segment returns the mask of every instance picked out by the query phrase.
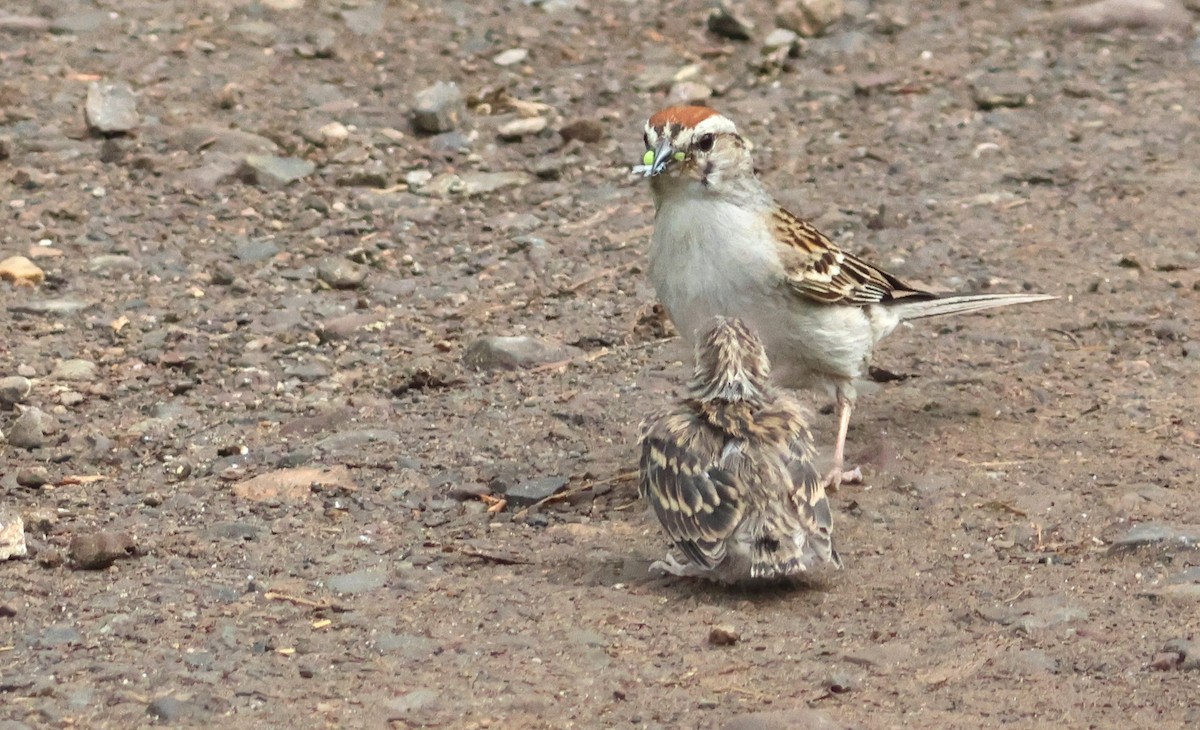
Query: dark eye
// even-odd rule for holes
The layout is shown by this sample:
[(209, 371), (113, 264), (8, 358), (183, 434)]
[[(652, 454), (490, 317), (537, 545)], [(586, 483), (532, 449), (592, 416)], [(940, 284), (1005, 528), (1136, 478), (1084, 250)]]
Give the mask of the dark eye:
[(696, 141), (695, 146), (700, 152), (708, 152), (712, 150), (715, 140), (715, 135), (710, 133), (702, 136)]

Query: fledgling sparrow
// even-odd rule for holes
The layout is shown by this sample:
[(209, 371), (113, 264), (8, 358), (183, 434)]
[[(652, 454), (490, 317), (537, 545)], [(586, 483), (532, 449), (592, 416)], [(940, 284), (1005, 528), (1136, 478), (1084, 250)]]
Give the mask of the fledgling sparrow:
[(656, 208), (654, 231), (649, 252), (649, 273), (659, 299), (684, 339), (694, 343), (697, 331), (716, 315), (740, 317), (762, 337), (779, 383), (790, 388), (827, 387), (835, 395), (838, 430), (832, 468), (826, 482), (834, 490), (842, 481), (861, 478), (857, 470), (843, 473), (846, 434), (856, 394), (855, 383), (867, 371), (875, 345), (904, 321), (939, 315), (973, 312), (995, 307), (1055, 299), (1043, 294), (987, 294), (941, 295), (915, 287), (841, 249), (808, 222), (783, 209), (756, 177), (747, 143), (730, 120), (708, 107), (670, 107), (653, 115), (645, 125), (645, 156), (633, 172), (649, 178)]
[(770, 364), (761, 341), (741, 320), (716, 317), (697, 340), (695, 371), (687, 397), (666, 411), (649, 418), (642, 425), (639, 493), (651, 504), (664, 530), (686, 559), (682, 564), (669, 554), (665, 561), (656, 561), (650, 569), (682, 576), (699, 576), (722, 582), (783, 579), (806, 571), (819, 560), (841, 567), (841, 561), (831, 542), (832, 517), (821, 477), (814, 465), (815, 450), (802, 406), (769, 383)]

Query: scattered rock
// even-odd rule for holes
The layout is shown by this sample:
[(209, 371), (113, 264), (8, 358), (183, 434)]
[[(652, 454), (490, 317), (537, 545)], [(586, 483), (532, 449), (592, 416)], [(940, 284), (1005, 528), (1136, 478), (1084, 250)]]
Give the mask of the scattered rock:
[(39, 408), (17, 406), (23, 409), (20, 415), (5, 435), (5, 439), (10, 446), (32, 450), (43, 447), (45, 440), (45, 426), (48, 418)]
[(713, 89), (705, 84), (693, 81), (681, 81), (672, 85), (668, 92), (668, 102), (676, 104), (698, 104), (706, 102), (714, 93)]
[(717, 35), (733, 40), (746, 41), (751, 39), (754, 26), (752, 22), (735, 13), (733, 9), (723, 3), (711, 11), (707, 19), (707, 29)]
[(320, 127), (318, 131), (319, 137), (323, 140), (326, 145), (337, 144), (346, 141), (349, 137), (350, 133), (348, 128), (340, 122), (333, 121), (325, 124)]
[(246, 182), (270, 189), (282, 188), (313, 173), (315, 169), (315, 163), (300, 158), (269, 155), (252, 154), (245, 157), (237, 174)]
[(533, 505), (565, 488), (569, 481), (566, 477), (557, 476), (525, 480), (511, 487), (505, 491), (505, 498), (511, 508), (521, 508)]
[(796, 32), (786, 28), (774, 28), (767, 36), (764, 40), (763, 47), (765, 51), (770, 52), (785, 48), (790, 49), (798, 43), (799, 36)]
[(332, 28), (323, 27), (312, 30), (305, 34), (305, 42), (297, 46), (295, 50), (296, 54), (303, 58), (328, 59), (337, 58), (337, 34)]
[(20, 515), (0, 507), (0, 562), (13, 558), (25, 557), (28, 553), (25, 536), (24, 521)]
[(44, 282), (45, 274), (38, 266), (25, 256), (13, 256), (0, 261), (0, 279), (10, 281), (17, 285), (36, 286)]
[(498, 129), (498, 136), (505, 141), (517, 141), (523, 137), (540, 133), (547, 127), (548, 121), (545, 117), (526, 117), (512, 120), (501, 125)]
[(559, 133), (565, 142), (576, 140), (589, 144), (593, 144), (602, 140), (604, 135), (604, 129), (600, 122), (589, 119), (579, 119), (567, 124), (560, 129)]
[(350, 573), (333, 576), (326, 580), (326, 587), (333, 592), (350, 594), (367, 592), (375, 590), (386, 584), (387, 572), (381, 569), (366, 569)]
[(469, 367), (482, 370), (499, 369), (514, 369), (548, 363), (568, 360), (582, 353), (581, 349), (527, 336), (492, 336), (479, 339), (471, 343), (464, 352), (463, 361)]
[(43, 33), (50, 30), (51, 24), (48, 19), (36, 16), (14, 15), (3, 13), (0, 17), (0, 32), (15, 33)]
[(383, 19), (383, 3), (372, 3), (358, 8), (342, 10), (340, 14), (348, 29), (359, 36), (367, 36), (376, 34), (382, 30), (384, 24)]
[(1097, 2), (1064, 10), (1044, 16), (1051, 24), (1059, 25), (1078, 32), (1104, 33), (1120, 28), (1140, 30), (1187, 32), (1191, 27), (1191, 16), (1179, 0), (1102, 0)]
[(332, 288), (344, 290), (357, 288), (365, 281), (369, 268), (342, 257), (326, 257), (319, 262), (317, 269), (318, 278)]
[(177, 723), (187, 719), (194, 714), (195, 708), (190, 702), (186, 702), (173, 696), (168, 695), (154, 699), (147, 706), (147, 714), (156, 719), (168, 723)]
[(1183, 638), (1177, 638), (1169, 641), (1156, 654), (1150, 663), (1150, 668), (1160, 671), (1178, 670), (1187, 671), (1200, 670), (1200, 647), (1193, 642)]
[(16, 476), (16, 481), (18, 485), (30, 488), (38, 488), (50, 482), (51, 478), (48, 469), (44, 466), (39, 466), (26, 467), (19, 470)]
[(445, 197), (457, 195), (468, 197), (474, 197), (514, 187), (520, 187), (531, 183), (535, 178), (527, 172), (475, 172), (460, 176), (452, 173), (445, 173), (432, 179), (417, 192), (422, 195), (437, 197)]
[(219, 152), (233, 155), (255, 153), (274, 153), (278, 151), (278, 145), (269, 138), (239, 129), (229, 129), (213, 125), (192, 125), (185, 128), (173, 139), (173, 143), (191, 154), (210, 153)]
[(323, 469), (305, 467), (301, 468), (283, 469), (257, 476), (234, 485), (233, 495), (254, 501), (271, 501), (275, 500), (302, 501), (308, 498), (315, 488), (354, 490), (356, 487), (347, 468), (341, 464)]
[(971, 83), (972, 97), (977, 107), (983, 110), (989, 110), (1002, 107), (1016, 108), (1024, 106), (1032, 101), (1033, 84), (1028, 78), (1012, 73), (990, 73), (978, 77)]
[(727, 625), (719, 625), (711, 627), (708, 638), (708, 643), (715, 646), (731, 646), (737, 643), (741, 639), (740, 634), (734, 627)]
[(47, 300), (14, 302), (7, 305), (9, 312), (16, 313), (39, 315), (66, 315), (78, 312), (91, 306), (89, 303), (71, 299), (49, 299)]
[(96, 363), (85, 359), (69, 359), (58, 362), (50, 377), (57, 380), (83, 382), (94, 380), (98, 370)]
[(389, 715), (401, 718), (423, 709), (435, 702), (440, 697), (436, 690), (424, 688), (419, 688), (408, 692), (386, 703)]
[(721, 730), (835, 730), (843, 726), (837, 723), (824, 712), (806, 708), (798, 708), (791, 710), (760, 712), (744, 714), (734, 718), (721, 726)]
[(135, 94), (127, 84), (119, 82), (108, 83), (104, 82), (92, 82), (89, 86), (85, 104), (85, 115), (88, 126), (91, 130), (103, 135), (115, 135), (128, 133), (140, 125), (140, 116), (137, 110), (137, 100)]
[(27, 378), (22, 376), (9, 376), (0, 379), (0, 405), (6, 408), (18, 403), (22, 403), (31, 392), (33, 383)]
[(460, 123), (466, 111), (465, 101), (456, 83), (439, 82), (417, 93), (414, 105), (412, 122), (416, 131), (429, 134), (438, 134), (454, 130)]
[(132, 537), (124, 533), (105, 531), (75, 535), (71, 540), (68, 550), (68, 556), (79, 569), (92, 570), (107, 568), (117, 560), (137, 556), (137, 546)]
[(502, 52), (493, 58), (493, 62), (497, 65), (504, 67), (510, 66), (525, 61), (529, 54), (528, 50), (524, 48), (513, 48)]
[(1069, 605), (1061, 594), (1032, 598), (1010, 605), (1003, 604), (980, 608), (979, 613), (986, 619), (1027, 632), (1043, 629), (1078, 620), (1086, 620), (1089, 614), (1086, 610)]
[(1175, 548), (1189, 550), (1196, 549), (1200, 544), (1200, 526), (1188, 525), (1176, 527), (1160, 523), (1149, 522), (1136, 525), (1109, 545), (1109, 554), (1119, 554), (1150, 547)]
[(776, 24), (780, 27), (794, 32), (803, 37), (815, 37), (821, 35), (844, 14), (844, 0), (790, 0), (781, 4), (776, 13)]
[(93, 32), (110, 23), (111, 18), (107, 10), (90, 10), (88, 11), (66, 13), (53, 19), (50, 25), (50, 32), (56, 34), (67, 34), (76, 35)]

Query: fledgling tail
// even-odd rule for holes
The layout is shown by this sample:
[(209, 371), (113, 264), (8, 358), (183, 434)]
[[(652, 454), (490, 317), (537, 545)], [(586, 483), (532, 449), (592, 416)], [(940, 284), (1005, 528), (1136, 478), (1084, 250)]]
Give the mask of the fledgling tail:
[(1059, 299), (1057, 296), (1041, 294), (981, 294), (977, 295), (954, 295), (917, 301), (907, 301), (901, 300), (890, 306), (903, 321), (943, 315), (971, 313), (999, 307)]

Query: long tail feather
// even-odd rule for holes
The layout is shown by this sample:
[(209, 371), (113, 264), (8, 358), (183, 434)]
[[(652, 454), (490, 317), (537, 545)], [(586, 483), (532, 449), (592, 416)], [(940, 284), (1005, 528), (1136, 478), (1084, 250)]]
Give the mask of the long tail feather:
[(1041, 294), (1014, 294), (951, 295), (935, 299), (916, 301), (898, 301), (890, 307), (903, 321), (943, 315), (971, 313), (998, 307), (1059, 299), (1057, 296)]

